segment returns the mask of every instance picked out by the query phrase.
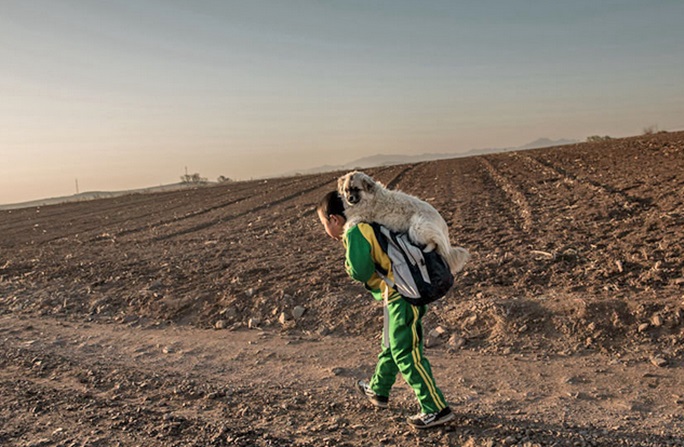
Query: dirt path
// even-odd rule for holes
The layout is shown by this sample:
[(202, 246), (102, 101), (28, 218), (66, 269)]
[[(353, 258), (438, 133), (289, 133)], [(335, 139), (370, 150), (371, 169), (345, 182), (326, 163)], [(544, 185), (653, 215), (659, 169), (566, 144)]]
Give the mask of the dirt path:
[(2, 354), (0, 376), (0, 444), (11, 446), (229, 445), (254, 446), (428, 445), (653, 446), (684, 445), (684, 377), (681, 363), (660, 369), (641, 357), (610, 357), (595, 353), (551, 357), (543, 354), (485, 354), (464, 350), (449, 350), (443, 345), (427, 350), (438, 380), (459, 418), (451, 425), (425, 433), (412, 430), (402, 421), (417, 409), (410, 389), (399, 380), (388, 411), (374, 410), (352, 391), (354, 380), (368, 377), (374, 365), (377, 340), (354, 337), (291, 335), (265, 330), (216, 331), (154, 324), (100, 324), (62, 321), (48, 318), (20, 318), (4, 315), (0, 320)]

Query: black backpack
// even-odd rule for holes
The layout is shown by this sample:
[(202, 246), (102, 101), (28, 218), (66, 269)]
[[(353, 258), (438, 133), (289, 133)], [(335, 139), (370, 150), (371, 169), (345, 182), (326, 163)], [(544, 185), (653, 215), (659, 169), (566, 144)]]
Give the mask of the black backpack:
[(388, 255), (391, 261), (394, 281), (388, 280), (386, 271), (376, 263), (376, 272), (409, 303), (418, 306), (433, 302), (445, 295), (454, 284), (454, 278), (445, 259), (435, 251), (425, 253), (422, 247), (412, 242), (406, 233), (396, 233), (376, 223), (371, 223), (375, 236), (384, 252)]

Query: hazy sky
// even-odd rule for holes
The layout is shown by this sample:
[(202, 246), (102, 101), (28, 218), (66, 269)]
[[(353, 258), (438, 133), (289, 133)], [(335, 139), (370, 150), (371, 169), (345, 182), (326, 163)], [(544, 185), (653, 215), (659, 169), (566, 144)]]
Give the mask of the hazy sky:
[(464, 152), (473, 148), (519, 146), (540, 137), (585, 139), (588, 135), (634, 136), (651, 124), (665, 130), (684, 129), (684, 0), (444, 0), (355, 0), (299, 1), (277, 0), (0, 0), (0, 204), (75, 193), (75, 178), (82, 191), (128, 189), (176, 182), (187, 168), (213, 180), (220, 175), (242, 180), (327, 164), (340, 164), (378, 153)]

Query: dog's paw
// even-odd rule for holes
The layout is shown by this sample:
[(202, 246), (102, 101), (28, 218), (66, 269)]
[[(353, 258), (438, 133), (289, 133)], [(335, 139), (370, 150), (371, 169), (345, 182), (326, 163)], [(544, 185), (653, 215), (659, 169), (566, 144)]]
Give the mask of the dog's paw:
[(431, 242), (427, 244), (423, 250), (424, 253), (429, 253), (435, 250), (437, 246), (433, 243)]

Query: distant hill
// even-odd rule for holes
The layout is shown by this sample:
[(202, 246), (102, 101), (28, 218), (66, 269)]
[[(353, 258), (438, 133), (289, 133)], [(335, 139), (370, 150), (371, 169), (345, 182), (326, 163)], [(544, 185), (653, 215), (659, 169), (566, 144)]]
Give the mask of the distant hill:
[(553, 140), (546, 138), (541, 138), (522, 146), (512, 149), (516, 150), (520, 150), (535, 149), (549, 147), (559, 146), (579, 143), (579, 141), (575, 140), (561, 139), (557, 140)]
[(565, 139), (553, 140), (546, 138), (541, 138), (519, 147), (473, 149), (463, 153), (429, 153), (414, 155), (388, 154), (379, 154), (361, 158), (342, 165), (327, 165), (301, 170), (289, 171), (279, 175), (283, 177), (298, 175), (304, 175), (344, 170), (363, 169), (372, 167), (414, 163), (443, 159), (468, 157), (493, 153), (534, 149), (574, 144), (578, 143), (578, 141)]
[[(85, 192), (73, 195), (50, 198), (18, 203), (4, 205), (0, 205), (0, 211), (6, 210), (53, 205), (57, 204), (73, 202), (87, 201), (106, 198), (113, 198), (133, 194), (141, 194), (179, 190), (179, 189), (196, 187), (183, 183), (172, 184), (122, 191), (95, 191)], [(213, 183), (209, 181), (208, 185)]]

